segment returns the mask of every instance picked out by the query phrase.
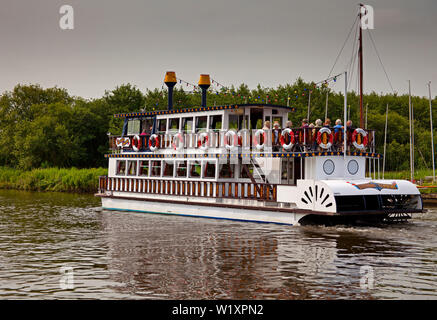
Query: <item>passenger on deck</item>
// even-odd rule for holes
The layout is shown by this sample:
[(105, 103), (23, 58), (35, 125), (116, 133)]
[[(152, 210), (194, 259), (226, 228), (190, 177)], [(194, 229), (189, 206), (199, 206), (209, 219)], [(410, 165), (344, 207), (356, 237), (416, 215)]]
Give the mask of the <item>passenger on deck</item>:
[(270, 121), (265, 121), (264, 126), (262, 129), (263, 130), (270, 130)]
[(315, 122), (315, 128), (321, 128), (323, 123), (322, 124), (322, 120), (321, 119), (317, 119)]
[(334, 133), (336, 133), (342, 130), (343, 128), (341, 119), (337, 119), (335, 123), (337, 124), (334, 127)]
[(273, 152), (277, 152), (280, 151), (280, 142), (281, 130), (278, 122), (276, 121), (275, 120), (273, 127), (274, 127), (272, 131)]
[(314, 150), (314, 142), (316, 138), (315, 137), (316, 132), (315, 125), (312, 123), (310, 124), (309, 125), (308, 139), (307, 143), (309, 146), (310, 150)]
[(325, 122), (323, 126), (324, 127), (330, 128), (331, 124), (331, 121), (328, 117), (327, 119), (326, 117)]
[(350, 150), (350, 146), (352, 143), (352, 135), (355, 129), (353, 126), (353, 124), (352, 120), (348, 120), (346, 124), (347, 140), (348, 149)]
[(148, 133), (146, 128), (143, 128), (143, 129), (140, 135), (142, 149), (147, 149), (148, 145), (148, 139), (149, 133)]
[(292, 121), (287, 121), (286, 126), (286, 128), (292, 129)]
[(299, 143), (301, 144), (302, 148), (301, 152), (302, 151), (306, 151), (304, 150), (310, 147), (308, 147), (309, 139), (309, 131), (308, 119), (304, 118), (302, 121), (301, 130), (299, 134)]
[(341, 119), (337, 119), (336, 121), (336, 125), (334, 127), (334, 143), (335, 147), (338, 151), (342, 151), (344, 146), (343, 145), (343, 128)]

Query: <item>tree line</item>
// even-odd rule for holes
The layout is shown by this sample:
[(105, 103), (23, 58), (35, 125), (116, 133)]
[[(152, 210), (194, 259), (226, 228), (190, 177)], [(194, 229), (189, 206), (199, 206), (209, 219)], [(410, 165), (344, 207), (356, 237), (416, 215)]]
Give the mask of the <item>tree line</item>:
[[(88, 168), (108, 165), (103, 155), (108, 152), (108, 134), (117, 135), (121, 133), (123, 121), (112, 116), (117, 113), (162, 110), (167, 109), (167, 92), (164, 88), (142, 91), (130, 84), (124, 84), (106, 92), (100, 99), (86, 99), (70, 95), (66, 89), (56, 87), (45, 89), (38, 85), (18, 85), (11, 91), (4, 92), (0, 97), (0, 166), (14, 167), (24, 169), (56, 167), (65, 168), (69, 167)], [(308, 93), (311, 89), (311, 106), (310, 123), (320, 118), (324, 121), (326, 96), (328, 93), (328, 117), (333, 121), (343, 118), (344, 95), (326, 87), (316, 88), (314, 84), (298, 79), (295, 83), (283, 85), (273, 88), (264, 88), (260, 86), (251, 90), (244, 83), (237, 87), (222, 88), (220, 92), (208, 92), (208, 105), (222, 105), (252, 103), (286, 104), (288, 98), (295, 111), (288, 116), (296, 127), (300, 126), (300, 121), (307, 117)], [(364, 105), (368, 105), (367, 121), (369, 129), (377, 129), (376, 140), (378, 153), (383, 151), (386, 104), (389, 104), (387, 144), (386, 171), (407, 170), (409, 167), (409, 120), (408, 95), (380, 94), (373, 92), (364, 96)], [(431, 153), (429, 107), (428, 99), (415, 96), (411, 98), (414, 106), (414, 125), (415, 167), (425, 169), (431, 167)], [(187, 92), (180, 88), (174, 90), (174, 108), (199, 107), (201, 100), (200, 92)], [(350, 109), (350, 117), (355, 126), (359, 124), (359, 97), (356, 92), (348, 92), (348, 102)], [(436, 117), (434, 112), (432, 121), (437, 125)], [(437, 106), (435, 97), (432, 105)]]

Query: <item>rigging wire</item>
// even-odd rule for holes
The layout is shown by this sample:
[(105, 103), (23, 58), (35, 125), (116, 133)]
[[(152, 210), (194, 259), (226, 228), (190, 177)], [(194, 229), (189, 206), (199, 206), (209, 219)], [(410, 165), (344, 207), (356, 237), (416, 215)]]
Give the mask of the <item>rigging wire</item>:
[(389, 77), (387, 73), (384, 65), (377, 49), (376, 45), (370, 32), (370, 29), (368, 29), (368, 33), (369, 37), (370, 38), (376, 53), (378, 57), (380, 63), (387, 79), (393, 93), (395, 93), (394, 89), (393, 88), (392, 84)]
[(351, 83), (352, 85), (354, 73), (355, 69), (355, 65), (356, 59), (358, 55), (359, 44), (358, 37), (358, 31), (360, 27), (359, 23), (358, 26), (357, 25), (355, 36), (353, 48), (352, 50), (351, 61), (348, 67), (348, 71), (350, 74), (351, 75), (349, 79), (348, 87), (348, 89)]
[(350, 30), (344, 43), (339, 53), (338, 54), (336, 59), (331, 69), (327, 78), (329, 78), (331, 75), (333, 71), (344, 48), (353, 30), (356, 23), (357, 23), (358, 19), (359, 16), (357, 15)]

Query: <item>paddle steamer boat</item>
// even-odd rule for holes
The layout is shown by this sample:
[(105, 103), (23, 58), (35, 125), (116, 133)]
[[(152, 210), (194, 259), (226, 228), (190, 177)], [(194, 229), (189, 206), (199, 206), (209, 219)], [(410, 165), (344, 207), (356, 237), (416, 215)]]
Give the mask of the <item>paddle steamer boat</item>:
[(173, 109), (173, 88), (176, 83), (175, 72), (167, 72), (165, 82), (169, 88), (168, 101), (168, 110), (119, 114), (114, 116), (124, 120), (123, 133), (118, 137), (110, 136), (111, 153), (106, 155), (109, 162), (107, 176), (100, 177), (98, 196), (102, 198), (102, 208), (109, 210), (128, 211), (287, 224), (292, 225), (316, 222), (371, 221), (403, 221), (423, 211), (421, 195), (415, 185), (408, 181), (400, 180), (381, 180), (379, 170), (382, 157), (375, 151), (375, 131), (358, 128), (335, 133), (333, 128), (308, 128), (262, 129), (266, 121), (279, 124), (280, 128), (284, 128), (293, 109), (284, 105), (262, 104), (250, 104), (215, 106), (206, 106), (206, 92), (210, 85), (209, 75), (200, 75), (199, 85), (202, 90), (202, 106), (194, 108)]

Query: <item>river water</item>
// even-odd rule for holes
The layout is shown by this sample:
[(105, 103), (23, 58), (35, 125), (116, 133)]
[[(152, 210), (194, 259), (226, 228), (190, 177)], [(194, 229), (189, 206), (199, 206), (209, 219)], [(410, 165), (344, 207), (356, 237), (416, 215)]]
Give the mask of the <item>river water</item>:
[(407, 224), (376, 227), (299, 227), (137, 213), (101, 211), (99, 199), (89, 195), (54, 193), (38, 193), (1, 190), (0, 198), (0, 299), (62, 299), (66, 298), (111, 299), (329, 299), (437, 299), (437, 210), (431, 208), (428, 213), (419, 215)]

